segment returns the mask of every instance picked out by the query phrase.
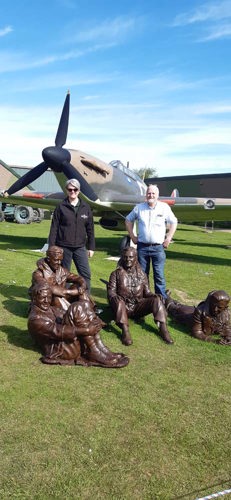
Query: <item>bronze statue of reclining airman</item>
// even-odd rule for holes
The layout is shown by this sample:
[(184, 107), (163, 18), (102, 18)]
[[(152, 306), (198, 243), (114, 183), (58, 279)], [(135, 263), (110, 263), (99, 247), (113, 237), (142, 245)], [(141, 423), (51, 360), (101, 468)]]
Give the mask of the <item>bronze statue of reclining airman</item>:
[[(178, 322), (188, 327), (192, 336), (200, 340), (216, 342), (225, 345), (231, 345), (231, 337), (230, 314), (228, 309), (230, 301), (229, 295), (223, 290), (215, 290), (210, 292), (205, 300), (201, 302), (195, 307), (182, 304), (172, 299), (169, 294), (165, 301), (165, 305), (169, 316)], [(212, 335), (218, 335), (221, 337), (217, 340)]]

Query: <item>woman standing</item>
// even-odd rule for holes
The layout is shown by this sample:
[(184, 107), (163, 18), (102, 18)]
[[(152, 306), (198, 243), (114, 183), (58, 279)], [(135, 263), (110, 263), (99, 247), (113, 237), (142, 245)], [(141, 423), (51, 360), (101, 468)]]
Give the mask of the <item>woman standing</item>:
[(73, 260), (79, 275), (85, 279), (88, 291), (90, 294), (90, 289), (91, 273), (88, 259), (94, 255), (95, 246), (94, 227), (93, 215), (90, 207), (87, 203), (79, 198), (80, 184), (77, 179), (69, 179), (66, 183), (67, 196), (56, 208), (53, 215), (48, 242), (49, 246), (56, 245), (63, 248), (64, 254), (62, 265), (70, 271), (72, 261)]

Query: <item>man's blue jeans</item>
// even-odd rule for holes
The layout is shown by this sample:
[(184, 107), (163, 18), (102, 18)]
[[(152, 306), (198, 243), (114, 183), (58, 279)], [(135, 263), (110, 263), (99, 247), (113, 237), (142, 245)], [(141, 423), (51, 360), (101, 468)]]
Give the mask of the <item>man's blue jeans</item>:
[(165, 298), (167, 297), (166, 292), (166, 285), (164, 273), (164, 268), (166, 257), (164, 248), (162, 244), (156, 245), (148, 245), (138, 242), (137, 247), (138, 256), (138, 260), (143, 270), (149, 278), (150, 267), (150, 263), (152, 262), (154, 281), (155, 293), (161, 295)]

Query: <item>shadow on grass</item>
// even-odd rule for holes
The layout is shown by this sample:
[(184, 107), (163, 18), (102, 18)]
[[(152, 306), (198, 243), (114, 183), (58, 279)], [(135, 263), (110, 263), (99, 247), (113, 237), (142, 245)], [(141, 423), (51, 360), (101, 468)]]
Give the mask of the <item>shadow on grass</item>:
[[(160, 342), (164, 342), (155, 323), (151, 325), (146, 322), (144, 317), (136, 320), (137, 319), (131, 319), (130, 317), (129, 322), (129, 328), (132, 337), (133, 325), (134, 324), (140, 328), (141, 334), (143, 330), (144, 331), (151, 334), (157, 336), (155, 337), (159, 338)], [(120, 328), (116, 326), (115, 322), (113, 317), (112, 310), (110, 310), (110, 318), (102, 317), (100, 318), (103, 319), (107, 325), (104, 329), (106, 332), (114, 334), (121, 342), (121, 338), (122, 332)]]
[(0, 289), (1, 293), (7, 300), (3, 300), (2, 304), (4, 308), (14, 315), (24, 318), (28, 316), (29, 299), (28, 292), (28, 287), (19, 286), (12, 284), (8, 284), (0, 283)]
[[(11, 249), (29, 251), (36, 249), (41, 249), (44, 245), (46, 239), (43, 238), (23, 236), (1, 235), (1, 248), (6, 250)], [(174, 260), (183, 260), (202, 264), (204, 263), (214, 265), (230, 265), (230, 255), (224, 258), (213, 256), (200, 255), (200, 253), (195, 254), (174, 250), (169, 251), (171, 252), (167, 252), (167, 258)], [(120, 246), (124, 233), (113, 233), (109, 236), (107, 235), (102, 237), (98, 237), (96, 241), (96, 251), (102, 251), (111, 256), (118, 256), (120, 252)], [(201, 243), (193, 241), (192, 242), (179, 239), (176, 239), (173, 244), (177, 246), (178, 241), (182, 245), (198, 248), (223, 248), (228, 250), (226, 244)]]
[(191, 336), (191, 334), (188, 328), (182, 324), (178, 323), (177, 321), (172, 318), (168, 317), (167, 320), (168, 327), (171, 329), (171, 327), (175, 329), (176, 331), (184, 334), (188, 336)]
[(192, 247), (199, 247), (203, 248), (204, 247), (215, 248), (222, 249), (220, 248), (227, 249), (227, 245), (223, 243), (221, 244), (206, 242), (198, 242), (180, 239), (176, 238), (174, 241), (175, 244), (179, 243), (182, 245), (184, 245)]
[(124, 236), (124, 234), (117, 234), (113, 233), (113, 234), (102, 237), (97, 237), (96, 240), (96, 252), (98, 251), (97, 250), (105, 252), (109, 255), (114, 256), (118, 256), (120, 253), (120, 249), (121, 241)]
[[(104, 288), (92, 286), (91, 289), (91, 295), (96, 296), (100, 298), (104, 299), (106, 298), (107, 300), (107, 297), (106, 286), (104, 290)], [(98, 305), (98, 302), (97, 303)]]
[[(139, 319), (133, 319), (134, 323), (139, 326), (140, 324), (140, 329), (151, 334), (156, 336), (160, 341), (161, 342), (163, 342), (163, 338), (162, 338), (157, 326), (152, 318), (152, 324), (147, 323), (145, 320), (145, 318), (141, 318)], [(152, 315), (147, 315), (147, 317), (150, 317)], [(170, 333), (171, 335), (171, 330)], [(132, 328), (132, 325), (131, 326)]]
[(7, 248), (20, 249), (18, 250), (40, 249), (44, 246), (44, 242), (45, 244), (47, 239), (38, 237), (32, 236), (31, 237), (18, 235), (20, 236), (12, 235), (1, 235), (1, 249), (6, 250)]
[[(171, 251), (166, 253), (168, 259), (175, 260), (181, 260), (204, 264), (204, 263), (212, 265), (220, 265), (222, 266), (230, 264), (230, 253), (227, 254), (227, 258), (220, 257), (214, 256), (202, 255), (199, 253), (196, 254), (187, 252), (182, 252), (182, 250), (174, 251), (171, 246)], [(120, 246), (122, 235), (116, 235), (118, 239), (105, 238), (97, 238), (97, 245), (96, 250), (103, 251), (112, 256), (119, 256)], [(214, 250), (223, 248), (229, 252), (229, 250), (225, 244), (217, 245), (219, 244), (203, 243), (197, 243), (194, 241), (175, 240), (174, 245), (174, 249), (178, 242), (182, 245), (198, 248), (198, 251), (203, 248), (214, 248)]]
[(33, 340), (30, 336), (27, 330), (21, 330), (15, 327), (16, 326), (3, 325), (2, 327), (1, 325), (1, 330), (7, 335), (8, 341), (11, 344), (17, 347), (20, 347), (24, 349), (36, 352), (41, 353), (40, 349), (36, 346)]
[[(5, 250), (9, 249), (22, 250), (28, 250), (41, 249), (46, 242), (46, 238), (37, 237), (33, 236), (29, 237), (28, 236), (6, 235), (1, 235), (1, 249)], [(109, 235), (99, 238), (97, 236), (96, 245), (96, 250), (103, 251), (111, 255), (118, 255), (120, 247), (121, 240), (124, 235), (120, 234), (114, 234)]]
[[(116, 326), (114, 326), (110, 321), (104, 329), (107, 333), (114, 334), (121, 342), (121, 332), (120, 328), (119, 331)], [(104, 321), (106, 322), (105, 319)]]
[[(106, 323), (105, 331), (112, 333), (119, 339), (121, 340), (121, 329), (116, 326), (111, 306), (108, 304), (102, 303), (97, 300), (97, 307), (103, 308), (103, 312), (100, 314), (100, 318)], [(130, 331), (132, 328), (132, 322), (141, 327), (139, 328), (148, 332), (156, 335), (162, 340), (157, 327), (153, 321), (153, 325), (149, 325), (145, 320), (145, 318), (141, 318), (136, 320), (134, 319), (129, 319)], [(98, 297), (107, 297), (106, 286), (105, 290), (94, 287), (92, 290), (92, 294)]]
[[(170, 251), (172, 252), (167, 252), (167, 259), (172, 260), (186, 261), (191, 262), (204, 264), (224, 266), (229, 266), (230, 264), (230, 255), (226, 257), (228, 258), (215, 257), (206, 255), (194, 254), (184, 252)], [(192, 246), (191, 243), (190, 246)]]

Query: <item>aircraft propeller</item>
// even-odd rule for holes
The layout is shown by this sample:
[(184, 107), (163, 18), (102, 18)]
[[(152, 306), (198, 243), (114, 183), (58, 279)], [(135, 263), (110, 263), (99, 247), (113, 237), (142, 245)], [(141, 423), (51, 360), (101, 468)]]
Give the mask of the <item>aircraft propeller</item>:
[(55, 172), (63, 172), (67, 179), (74, 178), (79, 180), (81, 187), (81, 192), (88, 198), (93, 201), (96, 201), (97, 197), (94, 191), (88, 183), (78, 171), (70, 162), (71, 158), (70, 152), (66, 149), (62, 147), (66, 142), (68, 130), (70, 101), (70, 94), (68, 91), (64, 104), (57, 132), (55, 140), (55, 146), (46, 147), (42, 152), (43, 162), (36, 166), (17, 180), (7, 191), (8, 195), (11, 195), (29, 185), (42, 175), (49, 167)]

